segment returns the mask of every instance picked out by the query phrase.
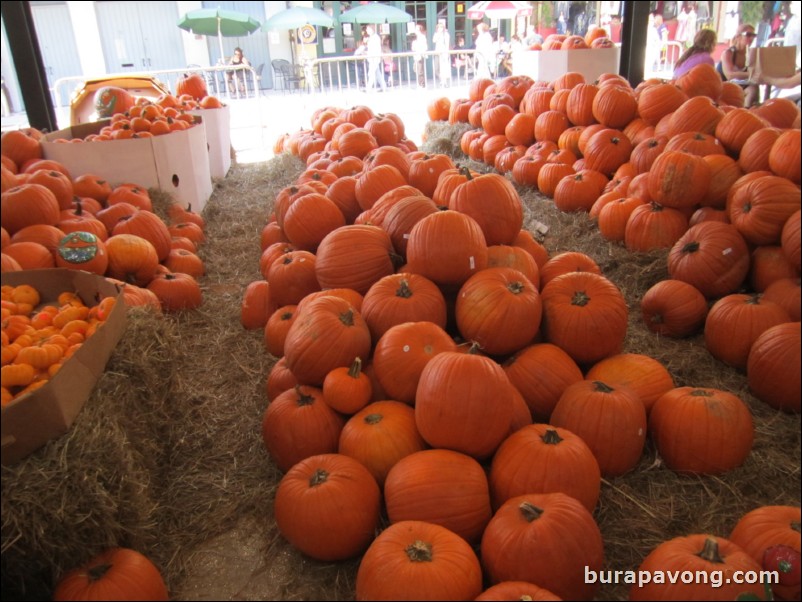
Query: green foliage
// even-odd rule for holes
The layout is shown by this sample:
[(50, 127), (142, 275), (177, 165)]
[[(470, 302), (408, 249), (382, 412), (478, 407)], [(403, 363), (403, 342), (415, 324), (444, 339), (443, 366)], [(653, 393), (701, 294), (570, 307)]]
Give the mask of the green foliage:
[(747, 23), (756, 27), (761, 20), (763, 12), (763, 2), (756, 0), (741, 0), (739, 8), (740, 14), (739, 19), (739, 23)]

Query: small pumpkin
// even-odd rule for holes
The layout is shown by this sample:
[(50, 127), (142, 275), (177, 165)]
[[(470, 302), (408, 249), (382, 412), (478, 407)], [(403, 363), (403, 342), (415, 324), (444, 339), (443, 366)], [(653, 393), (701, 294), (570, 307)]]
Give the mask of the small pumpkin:
[(100, 275), (104, 274), (108, 266), (109, 259), (103, 242), (96, 236), (89, 232), (78, 231), (67, 234), (59, 243), (56, 255), (56, 267), (79, 269)]

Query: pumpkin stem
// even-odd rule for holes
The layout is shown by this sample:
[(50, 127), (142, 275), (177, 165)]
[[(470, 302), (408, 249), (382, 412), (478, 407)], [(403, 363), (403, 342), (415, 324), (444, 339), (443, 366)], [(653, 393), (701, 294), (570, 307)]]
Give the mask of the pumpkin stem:
[(763, 295), (760, 293), (755, 293), (751, 295), (750, 295), (749, 299), (746, 301), (747, 305), (760, 305), (761, 300)]
[(420, 540), (417, 540), (408, 546), (405, 551), (411, 562), (432, 562), (432, 548), (431, 544)]
[(696, 555), (699, 557), (710, 562), (723, 565), (724, 561), (720, 556), (719, 549), (717, 542), (714, 538), (708, 537), (705, 541), (703, 549)]
[(607, 393), (611, 393), (616, 390), (605, 383), (600, 381), (593, 381), (594, 386), (594, 390), (597, 392)]
[(690, 394), (691, 396), (696, 397), (712, 397), (714, 396), (713, 392), (707, 390), (701, 389), (694, 389)]
[(464, 167), (460, 167), (459, 170), (462, 175), (465, 176), (467, 180), (472, 180), (473, 178), (470, 172), (470, 169), (466, 166)]
[(310, 405), (314, 403), (314, 398), (312, 395), (304, 393), (301, 389), (301, 385), (295, 385), (295, 390), (297, 397), (297, 406), (303, 406)]
[(395, 270), (405, 264), (405, 260), (401, 255), (394, 252), (390, 252), (389, 255), (391, 262)]
[(112, 567), (112, 563), (104, 563), (93, 566), (87, 570), (87, 576), (91, 584), (92, 583), (101, 580)]
[(364, 422), (370, 425), (374, 425), (377, 424), (383, 420), (383, 414), (377, 413), (371, 413), (364, 418)]
[(543, 442), (547, 444), (554, 445), (558, 444), (563, 441), (556, 430), (551, 428), (546, 430), (545, 434), (541, 438)]
[(590, 302), (590, 297), (583, 291), (577, 291), (573, 296), (571, 304), (582, 307), (586, 306)]
[(478, 355), (481, 348), (481, 345), (477, 342), (476, 341), (472, 341), (470, 347), (467, 352), (467, 354), (472, 355)]
[(540, 517), (545, 512), (542, 508), (535, 506), (530, 502), (524, 500), (519, 507), (522, 516), (529, 524)]
[(353, 309), (349, 308), (346, 312), (340, 314), (339, 318), (342, 323), (346, 326), (354, 326), (354, 314)]
[(349, 376), (355, 379), (359, 378), (361, 371), (362, 365), (362, 361), (360, 357), (356, 357), (350, 367), (348, 373)]
[(399, 286), (395, 294), (399, 297), (407, 299), (412, 296), (412, 291), (410, 290), (408, 280), (405, 278), (400, 281)]
[(329, 473), (319, 467), (310, 478), (309, 481), (309, 486), (314, 487), (318, 486), (324, 483), (328, 480)]
[(683, 247), (682, 252), (685, 253), (691, 253), (696, 252), (699, 250), (700, 246), (698, 241), (694, 241), (687, 244)]
[(790, 528), (794, 531), (798, 533), (800, 533), (802, 526), (800, 522), (799, 521), (795, 521), (790, 524)]
[(519, 281), (515, 281), (517, 282), (512, 282), (507, 285), (507, 289), (512, 293), (517, 295), (522, 293), (525, 289), (524, 284)]

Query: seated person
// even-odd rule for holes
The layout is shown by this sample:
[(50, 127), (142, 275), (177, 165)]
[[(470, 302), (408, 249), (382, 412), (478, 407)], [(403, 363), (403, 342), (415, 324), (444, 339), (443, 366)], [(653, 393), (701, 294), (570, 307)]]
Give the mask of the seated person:
[[(235, 91), (235, 79), (236, 81), (238, 90), (240, 95), (245, 95), (245, 80), (246, 76), (244, 70), (227, 71), (227, 77), (229, 93), (233, 95)], [(244, 56), (241, 48), (238, 47), (234, 49), (234, 53), (228, 64), (236, 66), (237, 65), (250, 66), (251, 64), (249, 60)]]
[(739, 26), (736, 36), (732, 39), (731, 46), (725, 50), (717, 67), (720, 74), (725, 81), (733, 80), (740, 84), (745, 89), (745, 107), (749, 108), (758, 101), (759, 91), (757, 84), (749, 83), (749, 74), (746, 66), (748, 50), (756, 35), (754, 26), (744, 23)]
[(715, 62), (710, 53), (715, 49), (717, 41), (716, 31), (706, 28), (696, 32), (692, 45), (685, 50), (679, 58), (675, 66), (673, 77), (675, 79), (686, 73), (699, 64), (708, 64), (715, 67)]

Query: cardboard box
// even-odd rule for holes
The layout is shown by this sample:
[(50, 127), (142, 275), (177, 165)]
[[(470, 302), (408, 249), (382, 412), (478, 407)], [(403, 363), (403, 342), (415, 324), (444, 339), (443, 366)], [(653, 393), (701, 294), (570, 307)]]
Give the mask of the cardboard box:
[(523, 50), (514, 52), (512, 56), (512, 67), (513, 75), (526, 75), (537, 81), (553, 81), (567, 72), (580, 72), (585, 78), (586, 82), (591, 83), (597, 80), (604, 73), (619, 73), (620, 48), (616, 46), (611, 48), (537, 51)]
[(4, 466), (14, 464), (51, 440), (67, 432), (82, 408), (102, 373), (110, 356), (125, 329), (126, 310), (121, 289), (104, 278), (84, 271), (67, 269), (44, 269), (3, 273), (3, 285), (29, 284), (38, 289), (44, 305), (54, 303), (61, 292), (75, 290), (87, 305), (94, 305), (100, 298), (115, 296), (117, 301), (105, 324), (99, 328), (44, 386), (2, 408), (2, 438), (1, 461)]
[(202, 117), (205, 125), (209, 160), (210, 174), (213, 179), (225, 178), (231, 166), (230, 107), (226, 105), (218, 109), (201, 109), (188, 112)]
[(204, 121), (193, 127), (165, 135), (146, 138), (73, 144), (56, 143), (52, 141), (60, 138), (71, 139), (99, 132), (102, 127), (108, 124), (108, 119), (97, 122), (75, 125), (46, 135), (42, 142), (43, 157), (60, 162), (69, 170), (73, 177), (88, 173), (103, 177), (114, 186), (124, 183), (132, 183), (148, 188), (155, 188), (171, 194), (175, 200), (185, 207), (191, 204), (194, 211), (200, 213), (211, 195), (213, 187), (210, 173)]
[(771, 46), (751, 49), (748, 56), (748, 69), (752, 74), (750, 78), (756, 81), (763, 77), (779, 78), (793, 76), (796, 70), (796, 46)]

